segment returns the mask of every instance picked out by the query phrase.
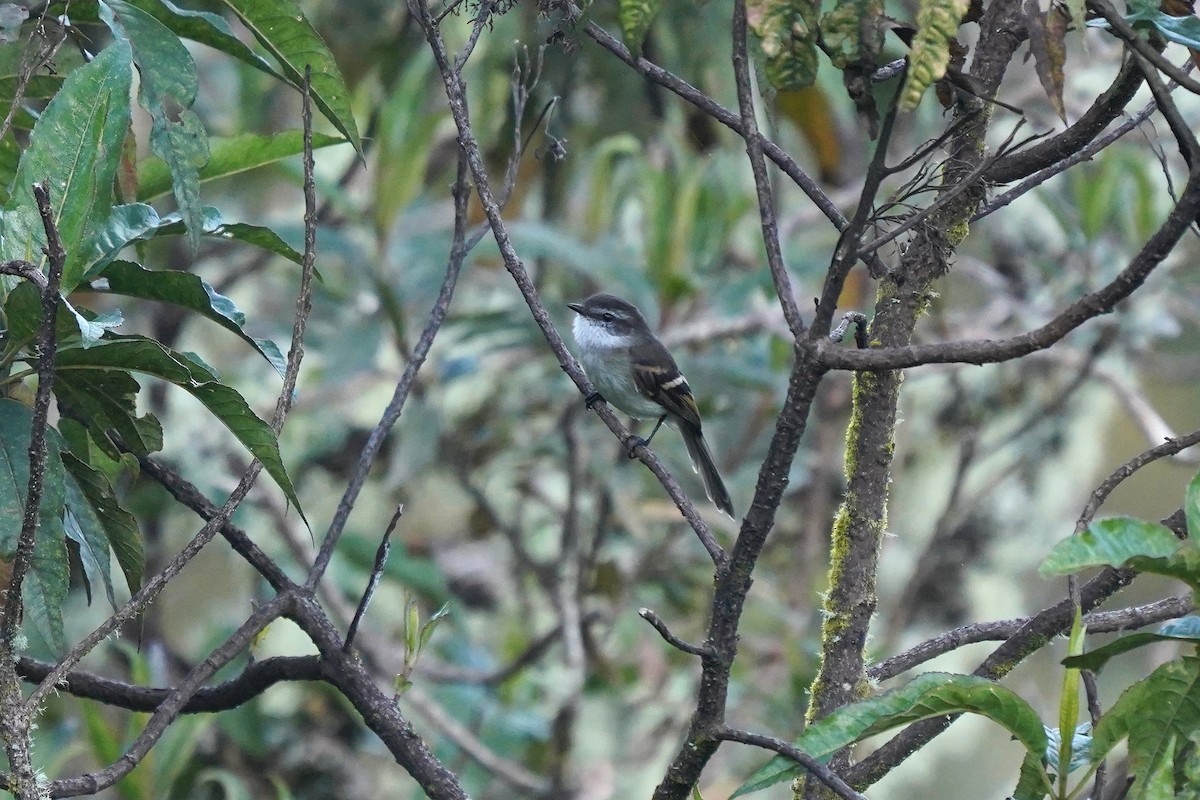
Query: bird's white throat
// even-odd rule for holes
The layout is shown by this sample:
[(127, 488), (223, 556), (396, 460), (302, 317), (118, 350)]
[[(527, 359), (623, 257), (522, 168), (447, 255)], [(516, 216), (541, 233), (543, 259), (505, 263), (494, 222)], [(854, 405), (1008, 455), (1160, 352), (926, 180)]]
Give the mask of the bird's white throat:
[(633, 336), (616, 335), (609, 326), (591, 319), (582, 315), (577, 314), (573, 322), (572, 333), (581, 351), (609, 351), (627, 348), (633, 344)]

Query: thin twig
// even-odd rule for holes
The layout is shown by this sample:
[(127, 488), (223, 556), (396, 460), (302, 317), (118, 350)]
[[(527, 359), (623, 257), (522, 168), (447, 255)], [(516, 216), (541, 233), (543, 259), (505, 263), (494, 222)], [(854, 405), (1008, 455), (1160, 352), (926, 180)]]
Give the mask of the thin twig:
[(374, 564), (365, 590), (356, 609), (348, 629), (343, 646), (344, 652), (350, 652), (362, 618), (379, 584), (390, 553), (390, 538), (403, 513), (403, 504), (399, 504), (396, 509), (382, 537), (376, 553)]
[(1138, 33), (1106, 0), (1088, 0), (1087, 5), (1108, 22), (1111, 30), (1119, 38), (1132, 50), (1144, 58), (1182, 87), (1195, 94), (1200, 94), (1200, 83), (1189, 77), (1185, 72), (1174, 65), (1144, 39)]
[(1200, 429), (1184, 435), (1170, 439), (1159, 445), (1142, 452), (1113, 471), (1094, 491), (1085, 505), (1076, 523), (1076, 534), (1088, 527), (1098, 510), (1108, 497), (1122, 482), (1147, 465), (1159, 459), (1174, 455), (1200, 442)]
[(652, 626), (668, 644), (687, 654), (700, 657), (711, 655), (711, 649), (689, 643), (674, 635), (663, 620), (651, 609), (643, 607), (639, 609), (638, 614)]
[(761, 734), (757, 734), (728, 727), (717, 730), (715, 735), (722, 740), (752, 745), (775, 752), (795, 762), (827, 786), (835, 794), (845, 800), (867, 800), (864, 796), (858, 793), (826, 765), (787, 742), (777, 738)]
[(22, 520), (3, 604), (3, 617), (0, 621), (0, 715), (0, 736), (13, 774), (11, 790), (19, 800), (40, 796), (37, 775), (32, 765), (30, 732), (36, 707), (23, 706), (14, 664), (18, 649), (16, 639), (23, 613), (22, 592), (25, 579), (32, 566), (41, 513), (41, 507), (48, 456), (47, 429), (57, 353), (56, 324), (62, 277), (66, 256), (55, 222), (47, 182), (32, 185), (32, 189), (47, 240), (48, 273), (41, 291), (41, 320), (37, 337), (38, 381), (32, 414), (28, 452), (28, 477)]
[[(1028, 625), (1035, 617), (1028, 617), (967, 625), (947, 631), (868, 668), (867, 673), (872, 680), (881, 681), (895, 677), (941, 655), (971, 644), (988, 641), (1003, 641), (1009, 639)], [(1089, 632), (1095, 633), (1119, 631), (1137, 628), (1184, 616), (1196, 608), (1193, 599), (1186, 594), (1137, 606), (1085, 615), (1084, 622)]]
[(771, 182), (763, 152), (763, 143), (756, 120), (747, 49), (747, 21), (745, 0), (734, 0), (732, 31), (733, 50), (732, 61), (741, 121), (741, 133), (745, 143), (756, 190), (762, 235), (770, 273), (786, 320), (793, 337), (797, 338), (804, 334), (805, 330), (780, 245), (777, 219)]

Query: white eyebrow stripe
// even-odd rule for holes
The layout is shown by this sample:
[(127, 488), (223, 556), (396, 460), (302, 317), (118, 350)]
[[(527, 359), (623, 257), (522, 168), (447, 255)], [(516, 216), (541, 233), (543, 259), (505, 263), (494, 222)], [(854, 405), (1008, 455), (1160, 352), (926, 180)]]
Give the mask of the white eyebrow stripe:
[(686, 384), (686, 378), (682, 375), (678, 375), (677, 377), (661, 385), (661, 389), (666, 390), (674, 389), (676, 387), (682, 384)]

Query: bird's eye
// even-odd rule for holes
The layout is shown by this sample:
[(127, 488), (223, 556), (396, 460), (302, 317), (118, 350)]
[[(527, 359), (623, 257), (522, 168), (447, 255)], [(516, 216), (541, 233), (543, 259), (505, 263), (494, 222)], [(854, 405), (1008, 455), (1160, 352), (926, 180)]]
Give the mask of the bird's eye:
[(609, 322), (613, 321), (616, 317), (610, 312), (603, 312), (601, 317), (604, 321)]

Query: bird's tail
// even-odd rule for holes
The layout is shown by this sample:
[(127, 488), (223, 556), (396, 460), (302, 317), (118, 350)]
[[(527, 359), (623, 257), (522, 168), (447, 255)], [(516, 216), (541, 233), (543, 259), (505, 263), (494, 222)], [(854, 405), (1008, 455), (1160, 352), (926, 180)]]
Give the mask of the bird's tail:
[(713, 456), (700, 431), (691, 429), (689, 425), (681, 425), (679, 429), (690, 457), (694, 469), (701, 477), (707, 496), (719, 510), (733, 519), (734, 515), (731, 499), (714, 462)]

